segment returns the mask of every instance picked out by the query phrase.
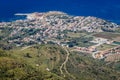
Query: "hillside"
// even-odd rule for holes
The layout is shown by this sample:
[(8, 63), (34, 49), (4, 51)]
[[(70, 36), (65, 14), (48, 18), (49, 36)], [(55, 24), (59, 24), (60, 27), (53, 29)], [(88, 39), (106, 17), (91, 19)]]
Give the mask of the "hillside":
[[(71, 52), (68, 48), (57, 46), (59, 45), (36, 45), (28, 48), (23, 49), (19, 48), (7, 51), (1, 50), (0, 51), (0, 74), (3, 74), (1, 75), (0, 76), (0, 80), (12, 80), (10, 79), (19, 80), (59, 80), (99, 80), (119, 80), (120, 71), (120, 67), (118, 67), (119, 62), (113, 65), (113, 63), (107, 63), (103, 61), (93, 59), (90, 55), (82, 53), (76, 52)], [(68, 59), (61, 69), (63, 73), (61, 74), (60, 68), (66, 59), (68, 55)], [(69, 54), (69, 55), (66, 54), (70, 53)]]
[(21, 16), (26, 16), (26, 19), (17, 20), (9, 22), (0, 22), (0, 80), (120, 80), (120, 76), (119, 78), (120, 72), (120, 25), (96, 17), (88, 16), (75, 16), (69, 15), (63, 12), (55, 11), (48, 11), (50, 12), (38, 13), (38, 12), (27, 14), (15, 14)]

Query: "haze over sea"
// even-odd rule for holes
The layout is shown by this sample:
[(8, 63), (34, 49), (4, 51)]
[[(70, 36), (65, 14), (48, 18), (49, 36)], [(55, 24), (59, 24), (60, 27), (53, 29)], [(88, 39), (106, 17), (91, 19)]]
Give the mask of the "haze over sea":
[(115, 22), (119, 24), (120, 24), (120, 0), (0, 0), (0, 21), (8, 21), (13, 20), (19, 17), (14, 16), (15, 13), (26, 13), (39, 12), (56, 11), (61, 11), (67, 13), (71, 15), (82, 16), (93, 16), (97, 17), (111, 21)]

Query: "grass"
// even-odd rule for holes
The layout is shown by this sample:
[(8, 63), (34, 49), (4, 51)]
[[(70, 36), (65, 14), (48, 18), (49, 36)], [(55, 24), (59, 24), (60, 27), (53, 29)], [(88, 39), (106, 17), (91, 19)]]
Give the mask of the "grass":
[[(9, 73), (11, 73), (15, 73), (14, 78), (11, 79), (17, 79), (17, 78), (22, 80), (44, 80), (42, 79), (47, 80), (65, 80), (62, 77), (57, 75), (58, 74), (52, 73), (47, 71), (46, 68), (50, 68), (48, 69), (52, 70), (56, 67), (57, 67), (58, 64), (60, 64), (60, 60), (64, 59), (63, 55), (62, 58), (63, 59), (57, 58), (54, 62), (54, 57), (60, 57), (60, 55), (61, 55), (59, 50), (61, 49), (57, 46), (43, 45), (34, 47), (30, 47), (26, 49), (22, 50), (18, 48), (18, 49), (11, 50), (6, 52), (6, 53), (4, 51), (0, 50), (1, 56), (2, 56), (4, 57), (0, 57), (0, 65), (0, 69), (5, 70), (2, 68), (6, 67), (4, 68), (8, 68), (13, 71)], [(17, 65), (18, 61), (20, 61), (18, 65), (23, 65), (24, 63), (25, 67), (20, 67), (20, 68), (16, 66), (18, 68), (12, 69), (12, 63), (13, 64), (14, 64)], [(25, 76), (28, 76), (26, 75), (31, 76), (29, 79), (25, 78), (27, 79), (22, 78)], [(0, 80), (6, 80), (6, 79), (4, 76), (3, 79), (1, 76)], [(10, 56), (5, 55), (8, 53), (12, 55)], [(8, 74), (6, 71), (5, 74), (5, 75)], [(42, 54), (40, 55), (38, 57), (38, 54)], [(4, 63), (7, 61), (7, 64)], [(4, 67), (1, 66), (2, 64)], [(52, 51), (52, 53), (49, 52)], [(19, 73), (16, 73), (17, 71)], [(4, 74), (2, 75), (3, 77), (4, 75)], [(17, 75), (22, 75), (20, 76)], [(30, 70), (28, 70), (29, 68)], [(1, 70), (0, 72), (1, 74)], [(15, 70), (16, 72), (14, 72)], [(30, 71), (30, 73), (28, 72)], [(13, 74), (9, 74), (11, 75)], [(13, 66), (15, 67), (14, 65)]]
[(97, 49), (101, 51), (106, 50), (112, 48), (113, 48), (117, 45), (108, 44), (104, 44), (97, 47)]
[[(1, 75), (0, 76), (0, 80), (17, 80), (15, 79), (24, 80), (72, 80), (96, 80), (94, 79), (103, 80), (116, 80), (120, 74), (108, 65), (107, 67), (105, 63), (105, 62), (98, 60), (93, 59), (90, 54), (81, 53), (77, 52), (70, 52), (70, 54), (68, 62), (66, 63), (66, 67), (67, 71), (76, 79), (72, 79), (72, 77), (65, 73), (66, 77), (64, 77), (60, 74), (60, 70), (59, 69), (61, 65), (65, 60), (66, 56), (66, 51), (61, 47), (57, 45), (36, 45), (34, 46), (33, 46), (23, 50), (21, 50), (21, 48), (14, 49), (9, 51), (6, 51), (0, 50), (1, 55), (0, 56), (0, 74), (3, 74)], [(114, 74), (116, 79), (112, 79), (112, 76), (114, 76)], [(47, 71), (46, 68), (49, 68), (50, 70), (51, 71)], [(4, 74), (1, 72), (4, 71)], [(63, 71), (65, 72), (64, 69)], [(104, 75), (105, 73), (106, 75)], [(107, 75), (107, 77), (105, 76)], [(8, 55), (9, 54), (11, 55)]]
[[(111, 79), (112, 80), (116, 80), (112, 78), (112, 77), (114, 74), (114, 72), (109, 71), (114, 68), (110, 68), (111, 66), (106, 67), (106, 66), (105, 62), (104, 62), (100, 60), (95, 60), (89, 56), (89, 54), (82, 53), (76, 52), (73, 53), (71, 53), (69, 63), (67, 63), (68, 70), (71, 74), (72, 73), (73, 76), (77, 76), (75, 77), (79, 80), (95, 80), (97, 77), (97, 80), (107, 80)], [(119, 75), (114, 75), (116, 76), (117, 76)], [(118, 78), (115, 79), (117, 80)]]
[(67, 36), (73, 38), (78, 38), (85, 35), (85, 33), (79, 33), (75, 32), (77, 33), (73, 32), (68, 32)]

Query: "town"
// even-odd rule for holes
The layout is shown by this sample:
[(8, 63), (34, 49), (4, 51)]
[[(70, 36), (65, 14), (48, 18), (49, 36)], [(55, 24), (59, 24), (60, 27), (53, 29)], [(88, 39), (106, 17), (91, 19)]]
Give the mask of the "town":
[[(101, 59), (106, 57), (107, 56), (112, 54), (111, 51), (112, 50), (116, 51), (117, 54), (120, 54), (120, 46), (115, 44), (114, 46), (113, 42), (115, 41), (109, 39), (96, 37), (92, 35), (93, 33), (106, 32), (104, 31), (113, 32), (119, 29), (120, 27), (120, 26), (114, 23), (110, 22), (94, 17), (88, 16), (89, 17), (77, 16), (70, 16), (65, 13), (56, 11), (49, 11), (51, 12), (42, 13), (34, 12), (36, 13), (26, 14), (14, 14), (17, 16), (26, 16), (26, 19), (22, 20), (18, 20), (10, 22), (1, 22), (0, 25), (0, 32), (4, 31), (6, 28), (6, 36), (1, 36), (3, 41), (7, 41), (10, 44), (14, 44), (17, 46), (27, 46), (35, 44), (57, 44), (59, 45), (68, 47), (72, 49), (72, 51), (77, 51), (85, 53), (90, 53), (93, 57), (94, 58)], [(99, 50), (98, 47), (103, 45), (106, 44), (111, 45), (113, 44), (113, 47), (109, 49), (105, 50)], [(74, 36), (79, 35), (76, 37)], [(70, 35), (70, 36), (68, 35), (69, 33)], [(118, 37), (120, 38), (119, 35)]]

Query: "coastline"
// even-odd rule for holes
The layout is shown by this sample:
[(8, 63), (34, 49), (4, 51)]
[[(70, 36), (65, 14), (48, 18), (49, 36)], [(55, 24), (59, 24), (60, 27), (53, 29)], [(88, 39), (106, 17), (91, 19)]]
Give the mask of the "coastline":
[[(17, 13), (13, 14), (13, 16), (5, 18), (0, 18), (0, 22), (10, 22), (18, 20), (22, 20), (26, 19), (27, 16), (33, 13), (36, 13), (34, 12), (25, 13), (27, 12), (24, 13), (24, 12), (20, 13)], [(105, 17), (92, 16), (95, 17), (100, 18), (106, 20), (110, 22), (113, 22), (119, 25), (120, 24), (120, 20), (116, 19), (111, 20), (113, 19), (103, 18)], [(79, 15), (80, 16), (85, 16), (83, 15)], [(78, 16), (78, 15), (74, 15), (74, 16)], [(69, 14), (71, 13), (66, 13)], [(43, 13), (42, 11), (41, 13)], [(51, 11), (52, 11), (52, 10), (51, 9)], [(39, 12), (39, 11), (38, 10), (38, 12)], [(62, 12), (63, 12), (63, 11), (62, 10)], [(89, 16), (89, 15), (88, 14), (88, 16)]]

